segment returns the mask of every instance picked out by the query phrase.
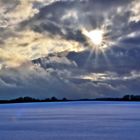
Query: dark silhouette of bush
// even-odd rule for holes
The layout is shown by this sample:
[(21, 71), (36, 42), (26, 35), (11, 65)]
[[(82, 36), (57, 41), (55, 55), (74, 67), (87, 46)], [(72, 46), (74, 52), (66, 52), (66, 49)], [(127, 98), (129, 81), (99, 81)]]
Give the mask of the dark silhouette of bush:
[(123, 100), (128, 101), (140, 101), (140, 96), (138, 95), (125, 95), (123, 98)]
[(55, 97), (53, 97), (52, 96), (51, 101), (57, 101), (59, 100)]
[(67, 99), (65, 98), (63, 98), (62, 101), (67, 101)]

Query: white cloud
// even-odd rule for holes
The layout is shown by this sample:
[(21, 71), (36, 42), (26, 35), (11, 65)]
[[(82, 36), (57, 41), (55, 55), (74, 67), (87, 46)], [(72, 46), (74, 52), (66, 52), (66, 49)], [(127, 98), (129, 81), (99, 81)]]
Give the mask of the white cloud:
[(140, 21), (140, 1), (138, 0), (134, 0), (132, 3), (132, 5), (131, 10), (132, 14), (130, 18), (130, 21), (135, 21), (136, 22)]
[(13, 0), (12, 2), (8, 1), (0, 1), (0, 8), (1, 6), (0, 14), (1, 12), (0, 17), (0, 26), (1, 28), (5, 28), (10, 26), (11, 27), (15, 26), (19, 23), (25, 20), (27, 20), (32, 17), (40, 11), (35, 7), (34, 6), (34, 2), (43, 2), (43, 0), (17, 0), (17, 1), (15, 0), (15, 3)]
[(84, 46), (83, 48), (82, 45), (75, 41), (68, 41), (58, 36), (57, 36), (53, 38), (49, 37), (49, 36), (38, 33), (35, 32), (30, 30), (26, 30), (26, 31), (17, 32), (14, 38), (14, 36), (9, 37), (7, 40), (6, 39), (3, 45), (0, 49), (0, 61), (5, 65), (8, 67), (13, 67), (18, 66), (25, 62), (26, 61), (30, 61), (34, 59), (46, 56), (51, 53), (56, 53), (66, 51), (76, 51), (76, 52), (84, 50)]

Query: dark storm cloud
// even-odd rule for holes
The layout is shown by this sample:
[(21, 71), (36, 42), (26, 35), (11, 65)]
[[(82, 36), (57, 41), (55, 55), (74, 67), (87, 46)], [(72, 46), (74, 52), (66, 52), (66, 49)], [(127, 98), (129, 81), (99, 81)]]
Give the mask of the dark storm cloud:
[[(127, 73), (133, 70), (140, 70), (140, 66), (139, 62), (140, 56), (140, 49), (133, 49), (133, 48), (128, 50), (120, 48), (114, 48), (114, 51), (113, 49), (105, 52), (105, 57), (103, 53), (98, 54), (94, 53), (91, 56), (90, 55), (90, 52), (86, 51), (86, 52), (77, 53), (73, 52), (69, 53), (68, 58), (71, 60), (75, 61), (77, 65), (78, 65), (80, 69), (83, 68), (87, 70), (88, 71), (100, 72), (113, 71), (119, 73)], [(89, 59), (89, 55), (90, 57)], [(79, 59), (80, 58), (82, 59)]]
[[(83, 43), (84, 41), (85, 43), (85, 38), (82, 34), (80, 30), (80, 28), (78, 28), (79, 25), (77, 12), (79, 12), (77, 9), (78, 5), (85, 3), (85, 1), (76, 1), (78, 2), (72, 1), (58, 1), (51, 4), (41, 8), (38, 14), (33, 17), (32, 19), (22, 22), (20, 26), (22, 28), (30, 28), (36, 32), (43, 33), (47, 32), (51, 34), (52, 36), (57, 35), (59, 35), (68, 40), (75, 40)], [(70, 16), (69, 14), (70, 12)]]
[(139, 43), (140, 45), (140, 34), (139, 36), (133, 37), (128, 37), (121, 42), (125, 44), (128, 45), (126, 44), (135, 46), (139, 45), (139, 47), (140, 47)]

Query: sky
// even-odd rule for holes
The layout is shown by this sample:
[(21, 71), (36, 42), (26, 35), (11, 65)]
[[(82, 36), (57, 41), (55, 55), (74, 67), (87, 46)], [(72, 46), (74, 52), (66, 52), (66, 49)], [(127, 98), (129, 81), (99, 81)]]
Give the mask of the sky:
[(37, 98), (46, 98), (54, 96), (61, 98), (65, 97), (71, 99), (106, 97), (120, 97), (129, 94), (140, 95), (140, 15), (140, 0), (0, 0), (0, 80), (0, 99), (10, 99), (22, 96), (31, 96)]

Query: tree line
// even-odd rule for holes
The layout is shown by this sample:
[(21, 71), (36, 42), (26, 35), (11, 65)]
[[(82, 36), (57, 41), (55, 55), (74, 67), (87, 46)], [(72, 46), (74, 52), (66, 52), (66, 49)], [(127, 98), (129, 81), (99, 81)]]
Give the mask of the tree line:
[(88, 99), (84, 99), (70, 100), (66, 98), (59, 99), (54, 96), (50, 98), (43, 99), (39, 99), (31, 97), (20, 97), (15, 99), (5, 100), (0, 100), (0, 104), (13, 103), (22, 103), (37, 102), (59, 102), (74, 101), (140, 101), (140, 95), (126, 95), (121, 98), (104, 98)]
[(35, 102), (57, 102), (62, 101), (60, 102), (64, 101), (68, 101), (67, 100), (66, 98), (60, 99), (59, 99), (54, 96), (54, 97), (43, 99), (39, 99), (31, 97), (20, 97), (15, 99), (7, 100), (0, 100), (1, 105), (3, 102), (3, 104), (6, 103), (22, 103)]

